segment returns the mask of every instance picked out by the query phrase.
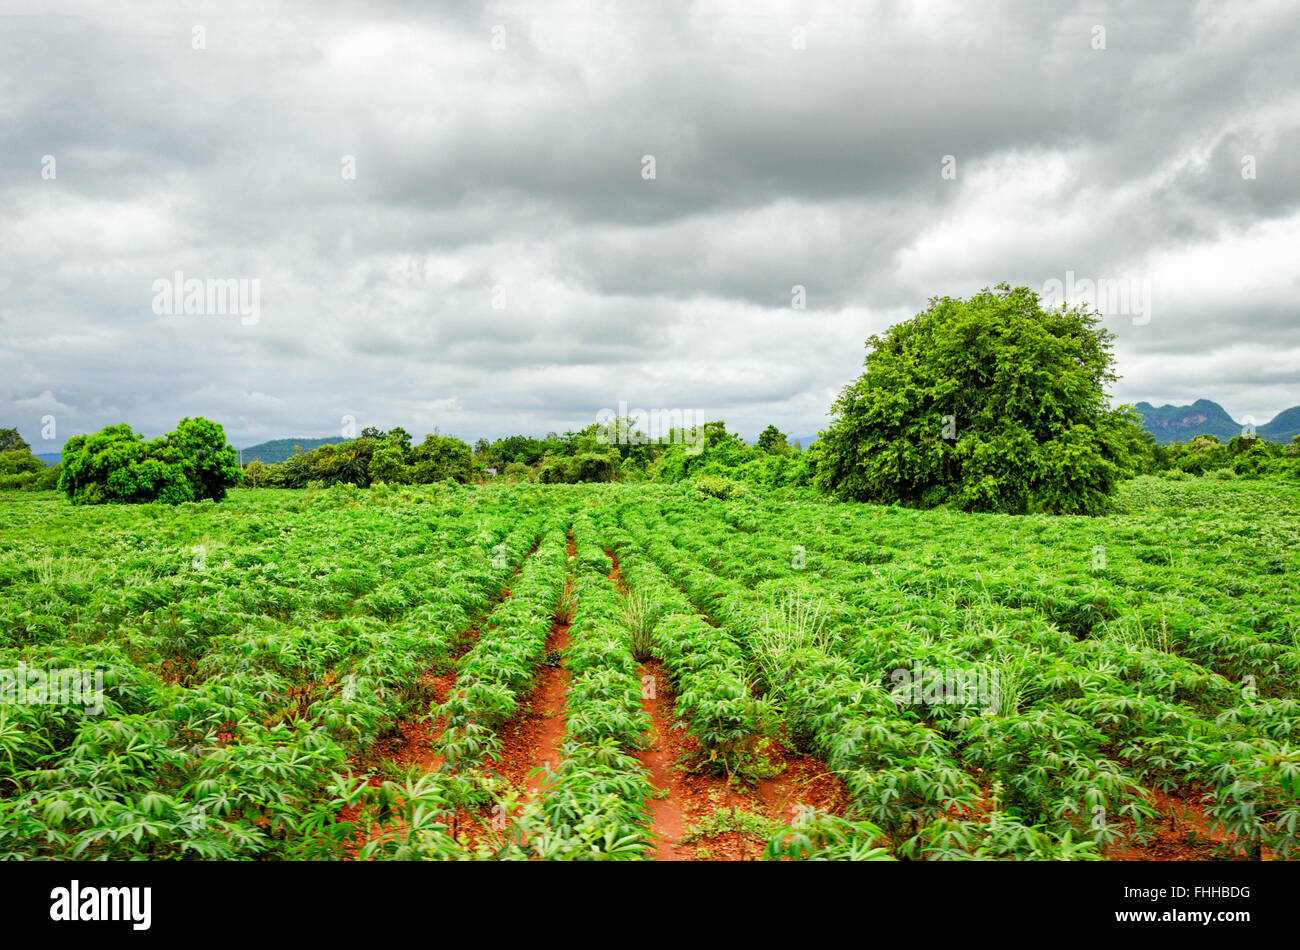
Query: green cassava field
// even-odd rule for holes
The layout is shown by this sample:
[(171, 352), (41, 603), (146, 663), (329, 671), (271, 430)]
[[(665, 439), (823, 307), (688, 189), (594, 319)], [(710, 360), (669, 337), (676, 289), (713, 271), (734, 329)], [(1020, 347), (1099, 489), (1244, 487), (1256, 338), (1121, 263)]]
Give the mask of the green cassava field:
[[(52, 492), (0, 493), (0, 667), (29, 701), (0, 703), (0, 858), (633, 859), (657, 857), (655, 804), (672, 794), (648, 769), (647, 670), (662, 671), (660, 702), (689, 751), (672, 769), (733, 790), (711, 825), (757, 840), (763, 858), (1090, 859), (1153, 855), (1154, 842), (1224, 859), (1296, 859), (1300, 830), (1300, 492), (1280, 481), (1137, 478), (1122, 483), (1114, 512), (1098, 517), (982, 514), (833, 502), (803, 489), (743, 490), (734, 498), (711, 497), (690, 485), (335, 486), (327, 489), (234, 491), (222, 503), (74, 506)], [(546, 670), (564, 674), (558, 763), (534, 785), (512, 779), (508, 733)], [(746, 804), (791, 756), (812, 761), (838, 787), (835, 807), (794, 807), (795, 820), (771, 820)], [(424, 768), (383, 754), (417, 726), (428, 756)], [(68, 681), (102, 687), (67, 702)]]

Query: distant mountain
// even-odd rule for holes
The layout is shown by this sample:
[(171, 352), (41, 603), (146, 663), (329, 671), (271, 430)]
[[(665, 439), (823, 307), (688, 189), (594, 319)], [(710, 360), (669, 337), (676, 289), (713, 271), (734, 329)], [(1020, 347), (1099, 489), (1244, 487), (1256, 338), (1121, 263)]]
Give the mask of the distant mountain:
[(303, 452), (309, 452), (318, 447), (329, 444), (338, 444), (348, 440), (340, 436), (320, 438), (293, 438), (272, 440), (244, 448), (240, 450), (242, 462), (245, 466), (255, 459), (265, 464), (274, 464), (282, 462), (294, 455), (299, 448)]
[(1136, 410), (1142, 418), (1144, 427), (1153, 435), (1158, 444), (1167, 444), (1177, 441), (1185, 441), (1200, 434), (1213, 434), (1223, 443), (1242, 432), (1242, 425), (1232, 419), (1219, 404), (1202, 398), (1189, 406), (1164, 405), (1158, 408), (1142, 401), (1136, 405)]
[(1276, 442), (1290, 442), (1300, 431), (1300, 405), (1283, 411), (1267, 424), (1257, 426), (1257, 433), (1268, 440)]
[[(1235, 420), (1217, 403), (1203, 398), (1188, 406), (1165, 405), (1157, 407), (1145, 402), (1138, 402), (1135, 408), (1142, 418), (1143, 424), (1159, 444), (1167, 444), (1178, 441), (1186, 441), (1198, 435), (1211, 434), (1226, 442), (1235, 436), (1242, 434), (1243, 424)], [(1300, 430), (1300, 406), (1285, 410), (1268, 423), (1256, 422), (1256, 433), (1262, 438), (1281, 443), (1289, 442)]]
[(42, 453), (35, 456), (44, 462), (47, 468), (52, 467), (60, 463), (61, 459), (61, 453)]

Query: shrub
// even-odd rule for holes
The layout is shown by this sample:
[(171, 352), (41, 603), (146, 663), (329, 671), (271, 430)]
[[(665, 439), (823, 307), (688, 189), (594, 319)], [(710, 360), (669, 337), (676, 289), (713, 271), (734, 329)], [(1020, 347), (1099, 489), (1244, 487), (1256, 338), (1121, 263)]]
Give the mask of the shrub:
[(531, 474), (531, 471), (527, 465), (520, 462), (510, 462), (505, 467), (502, 476), (508, 481), (528, 481)]
[(202, 499), (222, 500), (228, 487), (239, 483), (241, 476), (234, 448), (226, 444), (222, 426), (200, 417), (181, 420), (175, 432), (147, 443), (126, 424), (106, 427), (97, 434), (73, 436), (65, 445), (57, 485), (75, 504), (162, 502), (173, 504)]
[(746, 496), (748, 492), (744, 485), (728, 478), (717, 476), (700, 476), (694, 481), (696, 496), (707, 498), (731, 499)]

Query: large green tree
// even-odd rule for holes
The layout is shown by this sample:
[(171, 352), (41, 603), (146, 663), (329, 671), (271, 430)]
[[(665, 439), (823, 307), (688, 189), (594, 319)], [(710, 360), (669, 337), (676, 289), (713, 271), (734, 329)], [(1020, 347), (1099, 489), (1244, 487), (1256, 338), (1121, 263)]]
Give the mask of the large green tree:
[(203, 499), (222, 500), (228, 487), (238, 484), (241, 476), (234, 448), (226, 444), (222, 426), (198, 417), (182, 419), (175, 431), (147, 443), (126, 424), (105, 427), (98, 433), (73, 436), (64, 446), (58, 486), (74, 503), (87, 504), (114, 502), (134, 503), (156, 501), (171, 503)]
[(203, 417), (187, 418), (179, 422), (175, 431), (164, 437), (160, 446), (155, 440), (151, 454), (169, 461), (179, 461), (193, 489), (195, 498), (219, 501), (225, 497), (227, 488), (240, 483), (240, 473), (237, 450), (226, 442), (223, 426)]
[(1112, 335), (1100, 327), (1100, 316), (1081, 307), (1044, 310), (1035, 291), (1003, 284), (965, 300), (948, 297), (932, 299), (929, 309), (867, 341), (866, 372), (844, 389), (832, 408), (833, 422), (814, 446), (817, 486), (838, 498), (925, 506), (948, 504), (968, 511), (1096, 513), (1106, 510), (1118, 481), (1131, 472), (1134, 417), (1127, 407), (1109, 409), (1106, 387), (1113, 380)]
[[(93, 504), (127, 499), (115, 497), (108, 485), (110, 476), (117, 471), (124, 471), (143, 462), (147, 453), (145, 441), (125, 423), (106, 427), (97, 433), (72, 436), (67, 440), (62, 451), (62, 467), (58, 487), (75, 503)], [(119, 479), (118, 489), (123, 487)]]
[(31, 448), (16, 428), (0, 428), (0, 452), (21, 451), (29, 451)]
[(410, 482), (412, 476), (407, 461), (410, 450), (402, 439), (389, 434), (386, 441), (375, 449), (370, 461), (368, 473), (371, 482), (384, 482), (390, 484), (402, 484)]

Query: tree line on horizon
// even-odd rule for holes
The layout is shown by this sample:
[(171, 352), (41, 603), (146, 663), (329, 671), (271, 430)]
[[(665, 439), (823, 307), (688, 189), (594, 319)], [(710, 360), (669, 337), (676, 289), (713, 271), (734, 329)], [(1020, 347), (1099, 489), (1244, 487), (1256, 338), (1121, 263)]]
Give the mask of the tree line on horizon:
[(580, 430), (538, 438), (520, 435), (493, 440), (479, 439), (473, 446), (453, 436), (434, 434), (415, 444), (407, 430), (367, 428), (353, 441), (324, 445), (269, 466), (256, 460), (245, 466), (245, 481), (250, 487), (283, 488), (326, 487), (333, 484), (425, 484), (447, 480), (465, 484), (492, 480), (548, 484), (626, 481), (672, 482), (712, 474), (728, 474), (754, 484), (773, 487), (809, 485), (810, 472), (800, 447), (774, 426), (768, 426), (752, 447), (720, 421), (704, 423), (698, 436), (703, 452), (696, 456), (687, 448), (698, 439), (695, 431), (669, 433), (670, 443), (653, 443), (628, 420), (613, 421), (627, 423), (632, 437), (622, 443), (601, 437), (608, 424), (592, 424)]
[[(706, 494), (727, 497), (755, 488), (813, 487), (834, 499), (1005, 513), (1100, 514), (1110, 510), (1119, 481), (1137, 475), (1300, 478), (1300, 435), (1285, 445), (1244, 433), (1223, 443), (1213, 434), (1160, 446), (1131, 406), (1110, 407), (1107, 386), (1116, 380), (1111, 334), (1100, 326), (1101, 315), (1080, 306), (1046, 309), (1033, 289), (1002, 284), (966, 299), (935, 297), (926, 310), (868, 339), (863, 373), (841, 391), (831, 410), (832, 422), (807, 451), (770, 425), (751, 446), (719, 420), (669, 434), (667, 442), (650, 441), (629, 419), (627, 430), (600, 423), (541, 439), (520, 435), (470, 444), (436, 431), (417, 444), (405, 429), (366, 428), (357, 439), (314, 448), (271, 465), (255, 459), (241, 470), (219, 424), (202, 418), (184, 419), (172, 434), (147, 442), (123, 424), (68, 440), (60, 466), (47, 472), (15, 430), (0, 430), (0, 488), (60, 488), (76, 503), (217, 500), (232, 486), (293, 489), (349, 485), (509, 482), (695, 482)], [(632, 438), (610, 439), (610, 431), (631, 431)]]

